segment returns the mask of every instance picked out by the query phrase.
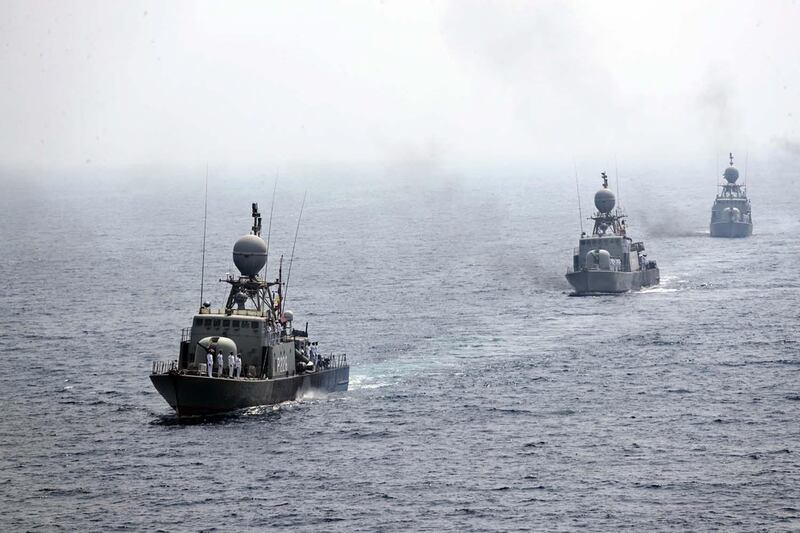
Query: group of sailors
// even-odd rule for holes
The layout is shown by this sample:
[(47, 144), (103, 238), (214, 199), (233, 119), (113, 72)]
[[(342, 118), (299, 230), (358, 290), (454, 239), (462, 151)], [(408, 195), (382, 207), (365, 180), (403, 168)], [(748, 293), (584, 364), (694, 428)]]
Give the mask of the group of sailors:
[[(208, 377), (216, 376), (223, 377), (225, 373), (225, 358), (224, 351), (220, 348), (215, 349), (212, 347), (207, 347), (207, 373)], [(237, 378), (241, 377), (242, 361), (240, 355), (231, 351), (227, 358), (228, 378)], [(214, 372), (215, 367), (214, 362), (216, 358), (216, 372)]]
[[(241, 378), (242, 360), (240, 355), (230, 351), (227, 357), (227, 367), (226, 364), (224, 350), (221, 348), (216, 348), (209, 346), (206, 350), (206, 371), (208, 377), (225, 377), (227, 368), (227, 378)], [(317, 342), (307, 343), (307, 356), (309, 361), (313, 362), (315, 368), (323, 367), (328, 368), (329, 360), (322, 357), (319, 351)]]
[(308, 345), (308, 357), (311, 362), (313, 362), (315, 367), (319, 366), (321, 362), (321, 357), (318, 350), (317, 342), (313, 342)]
[(319, 350), (318, 346), (318, 342), (313, 342), (308, 345), (308, 359), (314, 363), (315, 368), (329, 368), (331, 362), (330, 358), (323, 357)]

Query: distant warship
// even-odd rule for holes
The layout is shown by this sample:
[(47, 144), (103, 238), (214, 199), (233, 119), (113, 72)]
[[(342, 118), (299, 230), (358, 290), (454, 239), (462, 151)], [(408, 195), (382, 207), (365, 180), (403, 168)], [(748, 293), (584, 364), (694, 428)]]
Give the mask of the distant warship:
[(567, 279), (575, 290), (573, 295), (587, 295), (621, 293), (659, 284), (660, 276), (656, 262), (647, 259), (643, 242), (633, 242), (627, 235), (624, 213), (618, 207), (615, 211), (616, 198), (612, 191), (608, 189), (608, 177), (602, 172), (603, 187), (595, 194), (594, 201), (597, 211), (590, 219), (594, 221), (593, 233), (588, 236), (582, 232), (578, 248), (574, 250), (573, 264), (566, 274)]
[(752, 235), (752, 219), (750, 202), (746, 195), (745, 187), (737, 184), (739, 173), (733, 164), (733, 156), (730, 152), (730, 166), (725, 169), (723, 176), (725, 182), (720, 185), (721, 191), (717, 196), (713, 205), (710, 226), (710, 233), (712, 237), (746, 237)]
[[(239, 238), (233, 247), (233, 260), (241, 276), (228, 275), (221, 281), (230, 284), (230, 292), (222, 308), (212, 310), (209, 302), (203, 302), (190, 327), (183, 329), (177, 361), (154, 362), (150, 378), (153, 385), (180, 417), (217, 414), (253, 406), (273, 404), (294, 399), (305, 392), (315, 390), (330, 392), (348, 390), (349, 368), (345, 355), (321, 357), (309, 341), (307, 323), (304, 330), (293, 329), (293, 312), (283, 309), (286, 286), (282, 278), (282, 267), (275, 282), (268, 282), (258, 276), (267, 262), (267, 245), (261, 237), (261, 219), (257, 204), (252, 204), (253, 225), (251, 234)], [(240, 359), (235, 372), (230, 364), (237, 354)]]

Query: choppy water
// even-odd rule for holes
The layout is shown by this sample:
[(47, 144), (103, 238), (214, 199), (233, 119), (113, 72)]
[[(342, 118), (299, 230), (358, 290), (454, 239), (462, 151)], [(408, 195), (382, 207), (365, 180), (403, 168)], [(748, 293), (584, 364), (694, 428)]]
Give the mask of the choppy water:
[[(755, 236), (746, 240), (716, 240), (706, 236), (713, 187), (686, 177), (679, 200), (646, 177), (628, 184), (632, 232), (643, 239), (663, 271), (661, 287), (618, 297), (568, 298), (564, 273), (578, 234), (571, 180), (516, 180), (500, 186), (481, 180), (311, 186), (288, 299), (325, 349), (347, 353), (352, 365), (350, 392), (332, 397), (315, 397), (195, 424), (178, 424), (147, 378), (151, 361), (174, 358), (182, 328), (197, 305), (203, 185), (180, 183), (164, 186), (91, 182), (73, 188), (14, 185), (0, 201), (3, 253), (0, 260), (4, 365), (0, 374), (0, 530), (330, 531), (631, 530), (800, 530), (800, 318), (798, 185), (777, 175), (754, 187)], [(258, 200), (267, 213), (272, 182), (258, 181), (258, 194), (213, 179), (206, 292), (216, 303), (226, 290), (214, 281), (230, 269), (230, 246), (249, 227), (249, 201)], [(289, 251), (303, 186), (281, 183), (272, 249)], [(586, 181), (584, 213), (596, 184)]]

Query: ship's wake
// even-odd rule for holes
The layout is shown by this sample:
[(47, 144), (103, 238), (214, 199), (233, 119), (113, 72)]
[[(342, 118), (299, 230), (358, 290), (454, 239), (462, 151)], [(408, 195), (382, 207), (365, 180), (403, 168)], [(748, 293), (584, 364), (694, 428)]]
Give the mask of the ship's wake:
[(327, 399), (331, 394), (330, 392), (324, 390), (316, 389), (308, 389), (310, 390), (298, 391), (295, 400), (296, 402)]
[(686, 281), (674, 275), (668, 275), (662, 277), (659, 285), (648, 287), (643, 287), (640, 293), (649, 294), (670, 293), (677, 292), (682, 289)]
[(371, 376), (364, 374), (354, 375), (350, 377), (349, 388), (350, 390), (369, 389), (376, 389), (392, 385), (392, 383), (386, 379), (388, 376), (382, 375)]
[(677, 292), (680, 289), (672, 287), (655, 286), (653, 287), (641, 288), (641, 293), (649, 294), (666, 293), (670, 293)]

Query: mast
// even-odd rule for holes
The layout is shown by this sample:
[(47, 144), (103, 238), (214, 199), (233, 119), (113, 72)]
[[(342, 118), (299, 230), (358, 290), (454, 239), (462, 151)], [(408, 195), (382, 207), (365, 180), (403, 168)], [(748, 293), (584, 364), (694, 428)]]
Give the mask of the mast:
[(275, 200), (278, 178), (278, 173), (276, 172), (275, 180), (273, 190), (270, 214), (268, 225), (267, 246), (267, 253), (264, 270), (264, 276), (266, 279), (267, 273), (268, 263), (270, 247), (271, 229), (274, 210)]
[[(268, 282), (260, 276), (266, 259), (266, 244), (261, 237), (262, 229), (262, 216), (256, 203), (252, 203), (251, 215), (253, 220), (250, 234), (240, 238), (234, 246), (234, 262), (240, 273), (238, 276), (229, 274), (219, 281), (228, 283), (230, 287), (225, 308), (235, 315), (239, 311), (247, 310), (247, 302), (252, 301), (261, 317), (270, 316), (270, 312), (274, 313), (274, 303), (270, 296), (270, 287), (277, 284)], [(260, 264), (254, 262), (260, 256), (265, 260)]]
[(289, 266), (289, 270), (287, 274), (286, 289), (284, 296), (282, 299), (282, 305), (285, 309), (285, 301), (288, 295), (288, 291), (291, 272), (297, 239), (299, 233), (299, 229), (307, 194), (307, 191), (306, 191), (303, 198), (297, 224), (292, 251), (290, 258)]
[(204, 224), (201, 267), (201, 283), (200, 306), (202, 309), (204, 302), (204, 270), (206, 247), (207, 223), (207, 214), (208, 192), (208, 165), (207, 163), (205, 182), (204, 214)]
[(579, 214), (579, 224), (582, 237), (584, 233), (582, 222), (583, 218), (582, 217), (582, 213), (580, 193), (578, 174), (577, 167), (576, 163), (573, 160), (575, 175), (576, 189), (577, 199)]
[[(606, 172), (601, 172), (601, 177), (603, 181), (602, 189), (595, 194), (595, 205), (598, 210), (590, 219), (594, 221), (594, 226), (592, 231), (592, 235), (606, 235), (606, 230), (610, 228), (614, 235), (625, 237), (625, 229), (623, 223), (625, 216), (623, 212), (619, 209), (613, 212), (616, 201), (614, 194), (608, 188), (608, 177)], [(602, 206), (607, 202), (611, 203), (607, 211), (603, 211)]]
[(717, 199), (735, 199), (746, 198), (743, 188), (744, 186), (737, 183), (739, 176), (739, 172), (734, 166), (734, 157), (731, 151), (729, 154), (729, 167), (723, 172), (723, 180), (719, 187), (721, 188), (721, 192), (717, 195)]
[(279, 261), (278, 291), (279, 304), (276, 310), (276, 312), (280, 318), (282, 314), (283, 304), (283, 297), (282, 288), (283, 284), (282, 279), (282, 265), (284, 256), (281, 254)]
[(618, 164), (617, 156), (615, 154), (615, 182), (617, 190), (618, 209), (622, 209), (621, 196), (621, 190), (619, 185), (619, 181)]
[(745, 162), (743, 177), (743, 187), (747, 188), (747, 174), (749, 155), (749, 151), (746, 151), (746, 155)]

